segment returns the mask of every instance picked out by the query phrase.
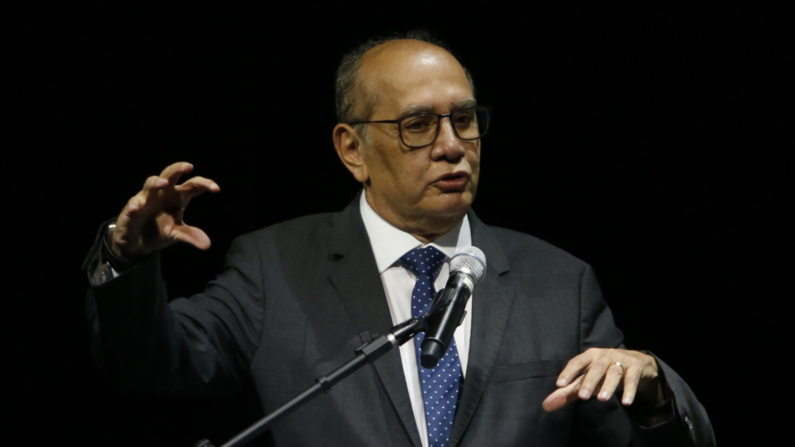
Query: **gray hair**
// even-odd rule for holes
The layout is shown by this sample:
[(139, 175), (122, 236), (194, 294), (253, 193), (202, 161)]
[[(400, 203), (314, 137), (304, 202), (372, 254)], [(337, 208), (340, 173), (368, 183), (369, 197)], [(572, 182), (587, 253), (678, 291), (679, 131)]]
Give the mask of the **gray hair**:
[[(370, 39), (344, 55), (338, 68), (335, 83), (335, 90), (336, 110), (338, 122), (343, 123), (367, 119), (374, 113), (378, 103), (378, 95), (368, 95), (363, 105), (364, 116), (353, 117), (356, 104), (355, 91), (362, 62), (363, 55), (370, 50), (385, 43), (396, 40), (415, 40), (425, 42), (440, 47), (452, 55), (460, 62), (458, 58), (451, 51), (447, 44), (435, 38), (428, 32), (424, 30), (414, 30), (405, 33), (395, 34), (389, 37), (377, 39)], [(474, 95), (475, 88), (471, 73), (461, 64)]]

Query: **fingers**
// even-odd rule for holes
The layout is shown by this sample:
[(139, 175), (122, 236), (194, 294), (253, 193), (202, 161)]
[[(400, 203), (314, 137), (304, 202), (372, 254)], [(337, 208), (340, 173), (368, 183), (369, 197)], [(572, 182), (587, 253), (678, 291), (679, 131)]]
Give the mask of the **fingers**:
[(129, 202), (127, 208), (133, 214), (146, 214), (139, 211), (148, 208), (152, 208), (151, 204), (162, 196), (159, 192), (169, 185), (168, 180), (158, 176), (150, 176), (144, 183), (142, 190)]
[(167, 179), (170, 185), (175, 186), (179, 180), (181, 176), (187, 174), (193, 170), (193, 165), (189, 163), (185, 162), (177, 162), (165, 168), (161, 173), (159, 177)]
[[(547, 411), (554, 411), (577, 399), (588, 400), (598, 391), (597, 399), (601, 401), (609, 400), (619, 387), (623, 387), (621, 402), (626, 406), (631, 405), (635, 400), (638, 393), (642, 392), (648, 394), (643, 387), (650, 383), (654, 384), (658, 376), (656, 362), (653, 357), (640, 352), (617, 349), (592, 348), (571, 359), (559, 376), (557, 384), (559, 389), (546, 398), (543, 405)], [(657, 388), (649, 385), (650, 393), (657, 392), (650, 400), (662, 401), (664, 394)]]
[(117, 226), (128, 223), (121, 220), (126, 217), (128, 222), (132, 215), (136, 214), (142, 209), (146, 202), (146, 199), (144, 195), (139, 193), (129, 199), (122, 212), (117, 222)]
[(141, 211), (144, 207), (146, 203), (146, 195), (140, 192), (128, 200), (117, 219), (116, 226), (114, 230), (114, 243), (123, 244), (127, 233), (130, 227), (136, 227), (136, 220), (140, 220)]
[[(147, 195), (144, 189), (129, 200), (117, 218), (116, 225), (113, 232), (113, 238), (114, 250), (119, 248), (119, 246), (124, 246), (128, 244), (129, 234), (130, 231), (137, 232), (146, 219), (143, 211), (147, 203)], [(148, 179), (145, 185), (150, 184), (155, 184)]]
[[(181, 162), (170, 165), (158, 176), (151, 176), (145, 181), (142, 191), (128, 203), (128, 210), (132, 219), (138, 213), (146, 220), (153, 214), (162, 210), (162, 208), (169, 207), (182, 210), (192, 198), (205, 192), (215, 193), (220, 191), (220, 187), (214, 181), (201, 177), (194, 177), (180, 185), (175, 184), (181, 176), (192, 171), (193, 167), (190, 163)], [(180, 195), (176, 197), (165, 189), (169, 186)], [(150, 212), (140, 212), (145, 208)]]
[(583, 373), (586, 369), (594, 360), (598, 354), (597, 350), (589, 349), (570, 360), (564, 369), (560, 374), (558, 378), (557, 385), (559, 387), (565, 387)]
[(622, 404), (626, 406), (630, 405), (634, 402), (642, 372), (642, 368), (634, 365), (629, 365), (625, 371), (624, 384), (623, 383), (624, 390), (622, 400)]
[(187, 243), (205, 251), (211, 246), (210, 240), (206, 233), (198, 228), (185, 225), (182, 220), (185, 209), (192, 198), (206, 192), (217, 193), (221, 188), (212, 180), (202, 177), (194, 177), (178, 185), (181, 177), (193, 170), (193, 165), (185, 162), (178, 162), (167, 167), (157, 176), (150, 176), (144, 183), (142, 190), (130, 199), (118, 217), (116, 227), (113, 233), (113, 251), (126, 256), (137, 256), (161, 249), (178, 241)]
[(580, 399), (589, 399), (600, 383), (605, 377), (607, 371), (613, 361), (614, 354), (615, 354), (614, 350), (603, 350), (602, 354), (596, 360), (592, 362), (586, 374), (579, 392)]
[[(128, 222), (123, 222), (124, 227), (129, 223), (135, 225), (141, 221), (146, 220), (152, 216), (157, 210), (158, 206), (156, 204), (160, 202), (163, 195), (161, 192), (168, 184), (167, 180), (157, 176), (150, 176), (144, 183), (142, 190), (130, 199), (121, 215), (128, 217)], [(119, 221), (116, 226), (120, 226)]]
[(546, 412), (550, 412), (558, 410), (566, 405), (579, 399), (578, 391), (579, 391), (584, 376), (581, 375), (575, 379), (572, 383), (553, 392), (543, 401), (542, 406)]
[(608, 366), (601, 388), (597, 397), (601, 401), (606, 401), (611, 398), (624, 377), (625, 371), (623, 367), (616, 364), (615, 361)]
[(202, 177), (193, 177), (182, 184), (176, 186), (176, 191), (180, 192), (185, 198), (189, 199), (206, 192), (216, 193), (220, 191), (220, 187), (212, 180)]
[(145, 191), (152, 191), (156, 190), (161, 189), (169, 184), (168, 180), (158, 176), (151, 176), (145, 181), (143, 189)]

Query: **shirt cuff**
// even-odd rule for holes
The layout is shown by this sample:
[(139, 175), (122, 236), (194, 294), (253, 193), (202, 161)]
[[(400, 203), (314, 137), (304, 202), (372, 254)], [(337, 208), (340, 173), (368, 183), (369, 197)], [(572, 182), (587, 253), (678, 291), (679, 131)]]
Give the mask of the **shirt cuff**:
[(122, 273), (130, 269), (141, 262), (146, 256), (135, 259), (129, 259), (118, 255), (112, 250), (111, 246), (112, 242), (110, 236), (110, 232), (115, 226), (115, 219), (111, 219), (102, 223), (99, 229), (93, 245), (83, 263), (82, 267), (87, 273), (90, 284), (96, 286), (104, 283), (117, 277)]

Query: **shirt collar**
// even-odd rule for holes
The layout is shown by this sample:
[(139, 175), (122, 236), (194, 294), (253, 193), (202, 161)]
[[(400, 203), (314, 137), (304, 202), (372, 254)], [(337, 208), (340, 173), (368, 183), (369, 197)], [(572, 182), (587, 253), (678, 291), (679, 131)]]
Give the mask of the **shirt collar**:
[(406, 253), (415, 248), (420, 247), (433, 246), (443, 252), (448, 260), (455, 254), (458, 249), (471, 245), (471, 229), (466, 214), (459, 224), (450, 231), (429, 244), (424, 244), (408, 233), (393, 226), (376, 213), (370, 206), (365, 197), (366, 193), (362, 192), (360, 199), (360, 211), (375, 257), (379, 272), (382, 273), (388, 269)]

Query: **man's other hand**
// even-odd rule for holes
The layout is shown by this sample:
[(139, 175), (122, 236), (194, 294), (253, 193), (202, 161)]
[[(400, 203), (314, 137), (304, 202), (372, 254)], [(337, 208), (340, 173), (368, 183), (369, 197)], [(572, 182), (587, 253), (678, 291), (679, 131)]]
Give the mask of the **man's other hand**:
[(180, 177), (192, 171), (193, 167), (190, 163), (178, 162), (167, 167), (157, 176), (151, 176), (145, 182), (142, 190), (130, 199), (119, 215), (112, 236), (112, 249), (115, 253), (128, 259), (142, 256), (161, 249), (179, 241), (188, 243), (202, 250), (208, 249), (212, 243), (206, 233), (199, 228), (186, 225), (183, 220), (184, 211), (192, 198), (206, 192), (217, 193), (221, 188), (212, 180), (201, 177), (194, 177), (178, 185)]
[(587, 400), (594, 396), (601, 401), (608, 401), (618, 388), (623, 389), (622, 404), (626, 406), (631, 405), (637, 396), (650, 405), (661, 403), (665, 397), (658, 373), (658, 366), (654, 357), (641, 352), (618, 349), (591, 348), (570, 360), (558, 378), (557, 384), (559, 388), (547, 397), (541, 406), (548, 412), (555, 411), (578, 399)]

